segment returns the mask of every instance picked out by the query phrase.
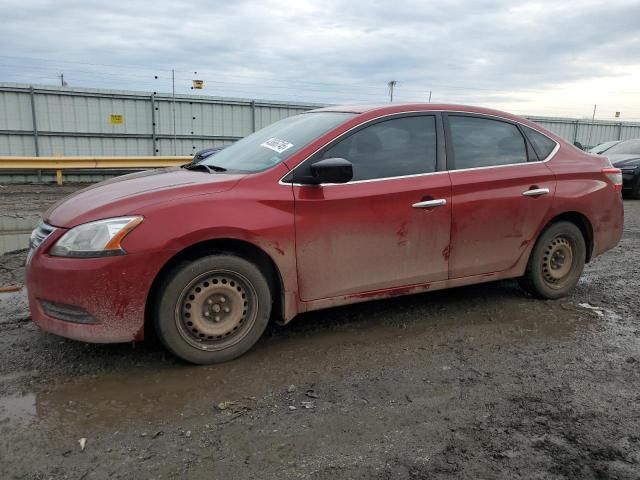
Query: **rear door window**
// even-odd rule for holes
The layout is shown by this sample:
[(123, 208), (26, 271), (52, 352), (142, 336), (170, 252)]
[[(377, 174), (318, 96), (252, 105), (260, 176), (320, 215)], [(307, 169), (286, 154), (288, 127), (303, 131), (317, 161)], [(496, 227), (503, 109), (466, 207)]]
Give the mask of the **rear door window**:
[(526, 163), (528, 158), (525, 140), (516, 125), (501, 121), (481, 117), (453, 115), (449, 114), (448, 119), (450, 134), (451, 148), (453, 155), (453, 165), (449, 165), (449, 169), (465, 169), (483, 167)]

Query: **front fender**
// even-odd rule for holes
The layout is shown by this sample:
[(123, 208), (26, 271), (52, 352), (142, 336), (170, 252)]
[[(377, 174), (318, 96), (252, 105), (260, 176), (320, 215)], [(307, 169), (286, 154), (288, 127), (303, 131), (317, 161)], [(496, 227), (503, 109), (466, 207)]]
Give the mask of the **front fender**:
[(286, 320), (292, 317), (297, 309), (292, 307), (298, 292), (295, 255), (295, 239), (293, 195), (289, 186), (260, 182), (242, 181), (232, 190), (219, 194), (175, 200), (171, 203), (156, 204), (139, 213), (144, 217), (144, 221), (126, 237), (122, 244), (125, 249), (132, 252), (153, 250), (161, 254), (172, 252), (168, 261), (180, 252), (199, 243), (215, 240), (238, 240), (255, 246), (271, 258), (281, 277), (286, 301)]

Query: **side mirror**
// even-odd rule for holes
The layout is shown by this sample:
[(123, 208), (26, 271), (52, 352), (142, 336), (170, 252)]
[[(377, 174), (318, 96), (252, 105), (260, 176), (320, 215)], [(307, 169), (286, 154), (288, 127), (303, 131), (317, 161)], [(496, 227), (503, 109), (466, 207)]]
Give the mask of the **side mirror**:
[(313, 163), (310, 167), (311, 176), (305, 177), (300, 179), (300, 183), (312, 185), (316, 185), (324, 183), (346, 183), (353, 179), (353, 165), (348, 160), (341, 158), (328, 158)]

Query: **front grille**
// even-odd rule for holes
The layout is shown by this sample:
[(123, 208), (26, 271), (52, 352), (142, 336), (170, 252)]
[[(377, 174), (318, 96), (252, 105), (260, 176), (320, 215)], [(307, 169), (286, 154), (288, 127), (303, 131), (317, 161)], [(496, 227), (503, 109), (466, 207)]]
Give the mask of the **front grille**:
[(50, 235), (55, 231), (55, 227), (51, 226), (46, 223), (41, 221), (33, 231), (30, 238), (30, 248), (35, 249)]

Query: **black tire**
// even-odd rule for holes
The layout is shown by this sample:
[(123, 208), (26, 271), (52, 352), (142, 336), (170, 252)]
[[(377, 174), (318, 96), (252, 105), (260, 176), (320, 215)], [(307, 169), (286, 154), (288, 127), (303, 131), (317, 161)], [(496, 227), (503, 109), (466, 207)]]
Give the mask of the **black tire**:
[(544, 230), (538, 239), (530, 257), (524, 276), (519, 279), (519, 283), (524, 290), (537, 297), (549, 299), (557, 299), (565, 296), (576, 286), (583, 271), (586, 258), (586, 247), (585, 240), (579, 228), (571, 222), (562, 221), (553, 224)]
[(182, 359), (195, 364), (211, 364), (235, 359), (250, 349), (260, 338), (269, 321), (272, 304), (272, 297), (268, 282), (257, 266), (242, 258), (227, 254), (205, 256), (188, 263), (180, 264), (169, 274), (161, 285), (155, 312), (155, 325), (158, 336), (167, 349)]

